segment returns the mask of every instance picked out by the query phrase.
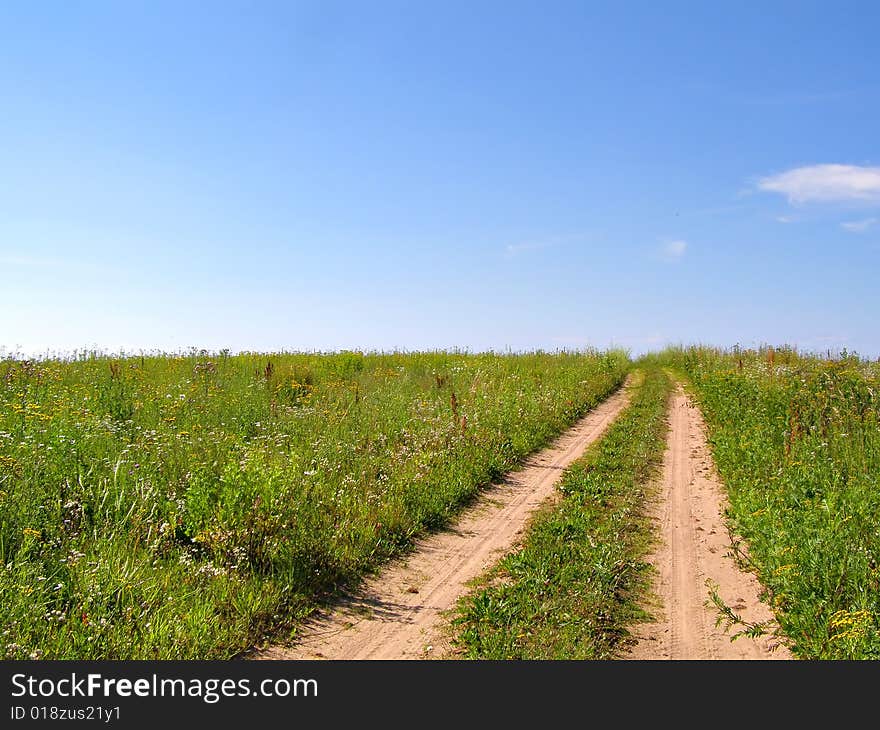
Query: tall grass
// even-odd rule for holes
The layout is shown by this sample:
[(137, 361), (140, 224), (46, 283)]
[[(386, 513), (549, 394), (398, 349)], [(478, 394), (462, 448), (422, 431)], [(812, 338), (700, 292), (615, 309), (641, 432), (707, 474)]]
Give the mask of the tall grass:
[(790, 638), (794, 652), (802, 658), (880, 658), (880, 394), (880, 373), (877, 366), (845, 354), (833, 360), (804, 355), (789, 348), (723, 352), (707, 348), (668, 350), (664, 358), (688, 375), (707, 420), (716, 461), (730, 495), (730, 515), (735, 531), (748, 541), (749, 558), (768, 592), (781, 630)]
[(266, 634), (292, 629), (320, 595), (357, 578), (406, 545), (418, 531), (443, 524), (469, 497), (583, 414), (622, 382), (629, 365), (624, 353), (480, 355), (450, 353), (372, 354), (349, 352), (330, 355), (284, 354), (207, 355), (114, 358), (85, 355), (70, 361), (2, 361), (0, 369), (0, 655), (9, 658), (223, 658), (247, 648)]

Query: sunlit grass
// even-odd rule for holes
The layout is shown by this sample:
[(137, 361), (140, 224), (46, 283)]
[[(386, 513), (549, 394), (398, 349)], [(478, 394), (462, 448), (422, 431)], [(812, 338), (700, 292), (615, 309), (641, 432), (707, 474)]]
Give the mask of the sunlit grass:
[(800, 354), (789, 348), (723, 352), (704, 347), (666, 352), (666, 359), (688, 375), (707, 420), (716, 461), (730, 496), (732, 525), (748, 544), (750, 558), (767, 590), (782, 632), (789, 637), (795, 653), (802, 658), (880, 658), (880, 380), (878, 366), (847, 355), (829, 360)]
[(322, 593), (354, 580), (406, 545), (418, 531), (443, 524), (475, 492), (567, 426), (620, 384), (630, 364), (623, 353), (479, 355), (453, 353), (369, 354), (350, 352), (327, 355), (295, 354), (192, 355), (116, 358), (86, 354), (72, 360), (1, 361), (0, 371), (0, 655), (9, 658), (214, 658), (231, 656), (269, 634), (292, 629)]

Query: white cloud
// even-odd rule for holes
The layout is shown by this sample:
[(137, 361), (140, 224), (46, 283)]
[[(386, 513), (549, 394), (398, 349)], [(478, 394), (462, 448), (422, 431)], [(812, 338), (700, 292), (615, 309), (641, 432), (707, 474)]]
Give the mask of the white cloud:
[(665, 258), (672, 260), (681, 258), (685, 253), (688, 245), (686, 241), (682, 240), (674, 240), (666, 243), (663, 247), (662, 252)]
[(779, 193), (785, 195), (790, 203), (797, 204), (812, 202), (880, 202), (880, 167), (874, 167), (834, 164), (822, 164), (795, 168), (779, 174), (761, 178), (756, 185), (760, 190)]
[(775, 219), (780, 223), (787, 224), (794, 222), (793, 218), (789, 216), (779, 216)]
[(845, 230), (854, 233), (863, 233), (878, 223), (878, 218), (869, 218), (863, 220), (847, 222), (843, 222), (839, 225)]

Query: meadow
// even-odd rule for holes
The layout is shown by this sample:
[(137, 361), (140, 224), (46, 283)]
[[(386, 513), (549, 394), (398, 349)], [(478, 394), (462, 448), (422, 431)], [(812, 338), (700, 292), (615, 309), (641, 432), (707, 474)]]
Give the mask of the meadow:
[(822, 358), (801, 354), (789, 348), (742, 351), (693, 347), (668, 351), (662, 359), (685, 374), (705, 416), (717, 465), (730, 497), (729, 517), (735, 534), (744, 539), (749, 549), (740, 549), (740, 559), (747, 568), (755, 571), (766, 589), (778, 623), (772, 626), (735, 625), (740, 631), (783, 631), (797, 657), (809, 659), (880, 659), (880, 401), (880, 365), (843, 353), (840, 357)]
[(233, 657), (268, 636), (282, 640), (321, 601), (407, 548), (416, 533), (443, 525), (481, 489), (552, 438), (620, 385), (631, 365), (623, 352), (504, 355), (445, 352), (405, 354), (214, 354), (203, 352), (118, 358), (88, 352), (66, 359), (0, 361), (0, 655), (6, 658), (123, 659), (200, 659)]

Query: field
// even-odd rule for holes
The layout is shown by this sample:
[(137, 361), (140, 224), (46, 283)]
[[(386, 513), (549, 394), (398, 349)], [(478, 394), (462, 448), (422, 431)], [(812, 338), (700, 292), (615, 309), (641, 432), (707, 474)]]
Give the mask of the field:
[(444, 525), (476, 492), (588, 411), (621, 383), (630, 366), (624, 353), (473, 355), (459, 353), (216, 355), (201, 354), (116, 358), (86, 354), (67, 360), (3, 361), (0, 367), (0, 645), (4, 658), (224, 658), (245, 651), (265, 635), (289, 634), (320, 598), (356, 580), (408, 546), (418, 532)]
[(664, 359), (686, 375), (705, 414), (717, 465), (728, 489), (733, 532), (746, 541), (749, 549), (743, 559), (760, 576), (776, 615), (778, 627), (740, 625), (741, 630), (781, 629), (799, 658), (880, 659), (880, 388), (880, 367), (851, 356), (829, 359), (801, 355), (790, 349), (721, 352), (702, 347), (667, 352)]
[[(0, 361), (0, 649), (4, 658), (149, 659), (231, 658), (261, 646), (301, 643), (306, 619), (369, 581), (396, 578), (390, 599), (381, 632), (394, 631), (393, 619), (418, 627), (420, 605), (437, 608), (440, 593), (419, 597), (419, 571), (389, 570), (388, 561), (413, 549), (416, 539), (463, 519), (466, 531), (446, 531), (411, 561), (435, 578), (459, 560), (449, 630), (456, 655), (468, 658), (613, 658), (639, 639), (636, 625), (649, 619), (657, 528), (649, 508), (661, 463), (685, 508), (696, 498), (690, 472), (712, 473), (695, 461), (678, 472), (666, 468), (674, 434), (690, 429), (678, 462), (702, 448), (728, 501), (726, 526), (719, 510), (718, 530), (727, 532), (740, 571), (757, 575), (770, 620), (758, 621), (704, 584), (689, 586), (705, 624), (729, 625), (747, 640), (770, 635), (799, 659), (878, 659), (880, 651), (880, 365), (849, 355), (825, 359), (786, 348), (751, 351), (675, 348), (631, 362), (624, 351), (517, 355), (458, 353), (208, 354), (111, 357), (87, 352), (68, 359)], [(500, 528), (509, 542), (487, 570), (468, 562)], [(516, 524), (486, 512), (509, 500)], [(694, 565), (708, 566), (705, 539), (692, 546)], [(530, 492), (559, 499), (526, 505)], [(519, 487), (510, 475), (526, 464)], [(623, 394), (608, 398), (630, 376)], [(669, 422), (673, 411), (692, 419)]]

